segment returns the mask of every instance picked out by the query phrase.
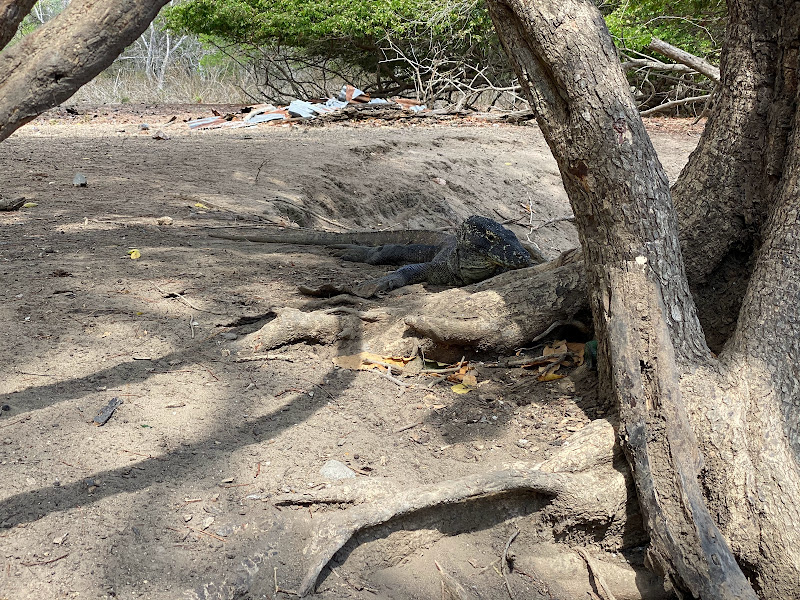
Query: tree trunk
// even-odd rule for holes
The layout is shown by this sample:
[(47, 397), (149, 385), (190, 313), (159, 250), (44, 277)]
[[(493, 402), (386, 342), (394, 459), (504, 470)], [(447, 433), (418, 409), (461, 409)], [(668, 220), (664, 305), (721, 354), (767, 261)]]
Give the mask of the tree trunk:
[(113, 62), (123, 49), (141, 34), (168, 0), (119, 0), (112, 2), (97, 0), (73, 0), (60, 15), (12, 47), (6, 48), (0, 55), (0, 141), (45, 110), (62, 102)]
[(703, 136), (672, 191), (681, 226), (681, 240), (691, 287), (695, 293), (701, 318), (710, 344), (716, 350), (720, 349), (733, 330), (752, 266), (750, 259), (759, 242), (759, 233), (767, 216), (767, 206), (782, 175), (796, 92), (797, 48), (797, 23), (792, 24), (790, 15), (797, 12), (797, 4), (776, 1), (730, 0), (728, 30), (721, 62), (722, 80)]
[(721, 95), (702, 141), (675, 188), (683, 222), (696, 229), (682, 232), (695, 294), (710, 282), (740, 245), (751, 246), (773, 206), (734, 336), (726, 353), (717, 362), (707, 348), (684, 267), (677, 226), (678, 219), (665, 178), (630, 96), (607, 30), (593, 4), (582, 1), (489, 0), (491, 15), (558, 163), (581, 236), (596, 331), (601, 342), (601, 383), (620, 410), (620, 431), (650, 535), (649, 563), (685, 595), (704, 598), (755, 598), (754, 586), (763, 598), (800, 597), (798, 544), (797, 401), (799, 382), (794, 357), (798, 356), (800, 275), (797, 198), (800, 153), (794, 149), (783, 163), (794, 120), (798, 26), (796, 5), (765, 6), (742, 1), (733, 4)]

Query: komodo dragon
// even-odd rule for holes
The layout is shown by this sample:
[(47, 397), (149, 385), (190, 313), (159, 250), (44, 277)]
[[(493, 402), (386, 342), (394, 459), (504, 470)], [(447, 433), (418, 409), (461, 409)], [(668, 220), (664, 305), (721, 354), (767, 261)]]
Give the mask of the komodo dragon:
[(242, 235), (211, 233), (211, 237), (230, 240), (266, 243), (286, 243), (306, 245), (322, 245), (343, 250), (342, 259), (373, 264), (406, 264), (399, 269), (380, 278), (363, 283), (353, 288), (338, 286), (325, 286), (311, 293), (346, 292), (365, 297), (417, 283), (453, 286), (462, 286), (481, 281), (505, 271), (530, 266), (533, 262), (530, 254), (511, 231), (491, 219), (479, 216), (471, 216), (464, 221), (455, 235), (425, 230), (337, 233), (284, 231), (272, 234)]

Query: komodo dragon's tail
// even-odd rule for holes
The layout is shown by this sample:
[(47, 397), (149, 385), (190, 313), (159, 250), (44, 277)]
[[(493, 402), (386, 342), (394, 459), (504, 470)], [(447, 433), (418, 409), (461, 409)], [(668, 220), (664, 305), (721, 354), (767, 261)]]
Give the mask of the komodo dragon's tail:
[(453, 238), (452, 234), (428, 230), (370, 231), (337, 233), (333, 232), (323, 232), (311, 230), (277, 230), (273, 232), (265, 232), (261, 229), (258, 233), (248, 234), (210, 233), (209, 237), (238, 241), (248, 241), (258, 243), (280, 243), (304, 245), (317, 245), (330, 246), (345, 245), (378, 246), (390, 244), (412, 244), (439, 245)]

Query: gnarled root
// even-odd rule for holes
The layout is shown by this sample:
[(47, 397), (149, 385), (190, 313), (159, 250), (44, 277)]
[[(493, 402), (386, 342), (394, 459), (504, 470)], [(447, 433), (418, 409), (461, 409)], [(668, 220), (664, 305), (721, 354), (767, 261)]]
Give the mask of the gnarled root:
[(295, 342), (306, 341), (324, 344), (332, 343), (341, 339), (352, 339), (358, 335), (360, 319), (356, 312), (348, 309), (329, 309), (306, 312), (292, 308), (283, 308), (274, 310), (277, 316), (257, 331), (238, 340), (231, 346), (234, 351), (254, 350), (259, 352)]
[(359, 531), (425, 509), (446, 506), (465, 501), (513, 492), (528, 492), (544, 496), (549, 500), (542, 512), (547, 512), (547, 520), (567, 526), (603, 523), (609, 524), (609, 533), (626, 522), (627, 478), (624, 472), (613, 468), (614, 458), (620, 456), (611, 424), (603, 420), (597, 420), (570, 438), (558, 454), (541, 464), (519, 463), (494, 471), (387, 495), (326, 517), (307, 546), (306, 553), (313, 557), (298, 591), (301, 597), (313, 592), (319, 575), (334, 555)]
[(466, 346), (480, 350), (504, 352), (526, 345), (545, 330), (555, 321), (571, 319), (577, 313), (588, 308), (583, 263), (578, 262), (552, 268), (537, 267), (507, 273), (473, 286), (445, 291), (430, 297), (419, 315), (406, 317), (405, 322), (411, 331), (438, 344)]
[[(385, 310), (362, 312), (344, 308), (333, 308), (308, 312), (287, 308), (275, 310), (278, 316), (259, 331), (244, 338), (234, 345), (238, 350), (247, 347), (264, 350), (299, 341), (327, 344), (342, 340), (369, 337), (374, 347), (387, 347), (409, 333), (413, 336), (431, 340), (434, 347), (448, 349), (457, 346), (483, 351), (508, 352), (528, 344), (556, 321), (567, 321), (588, 308), (583, 265), (578, 252), (543, 265), (509, 272), (471, 286), (449, 289), (436, 294), (408, 293), (387, 298)], [(364, 321), (388, 320), (390, 316), (395, 319), (393, 328), (385, 322), (373, 330), (365, 327)]]

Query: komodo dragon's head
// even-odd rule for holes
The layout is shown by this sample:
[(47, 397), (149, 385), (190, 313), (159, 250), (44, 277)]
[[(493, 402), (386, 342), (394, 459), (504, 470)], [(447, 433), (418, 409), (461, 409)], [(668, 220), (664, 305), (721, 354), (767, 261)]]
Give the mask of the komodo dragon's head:
[(527, 267), (533, 264), (530, 254), (520, 243), (514, 233), (492, 219), (479, 216), (471, 216), (463, 222), (458, 234), (458, 244), (461, 274), (465, 281), (479, 281), (499, 272)]

